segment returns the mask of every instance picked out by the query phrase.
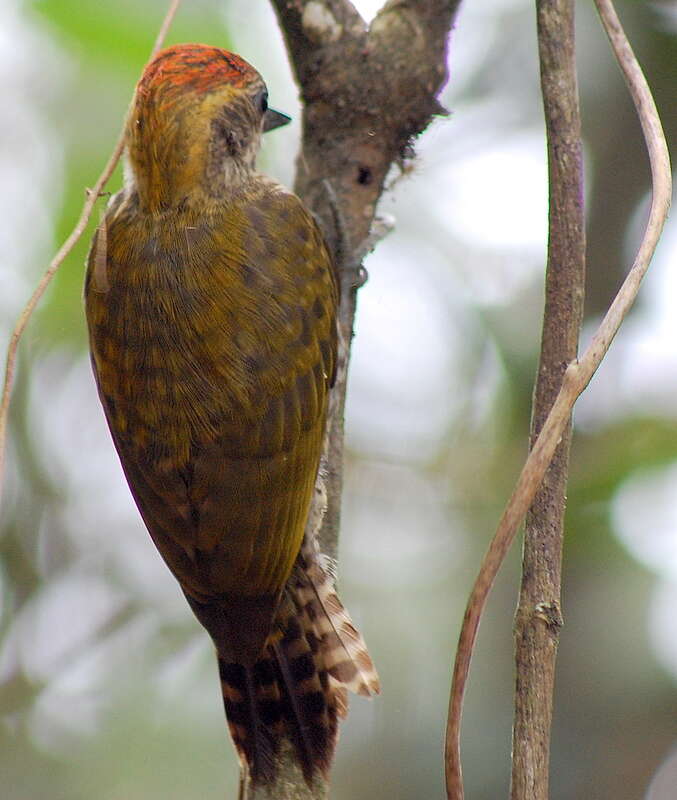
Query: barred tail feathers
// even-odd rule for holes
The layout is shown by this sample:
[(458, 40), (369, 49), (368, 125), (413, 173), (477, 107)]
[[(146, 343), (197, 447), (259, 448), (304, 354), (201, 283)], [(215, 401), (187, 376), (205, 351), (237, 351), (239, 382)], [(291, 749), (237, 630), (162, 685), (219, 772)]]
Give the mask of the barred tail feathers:
[(228, 663), (219, 657), (219, 669), (224, 705), (230, 733), (241, 761), (247, 764), (254, 780), (267, 783), (273, 780), (275, 773), (275, 757), (277, 750), (277, 743), (284, 729), (281, 714), (279, 690), (270, 661), (261, 660), (252, 668), (237, 663)]
[(288, 593), (283, 600), (276, 622), (276, 634), (272, 635), (261, 658), (251, 667), (219, 660), (220, 673), (225, 710), (230, 732), (240, 759), (248, 768), (252, 781), (257, 784), (268, 784), (274, 780), (280, 741), (284, 737), (291, 742), (306, 780), (310, 783), (316, 773), (328, 774), (337, 736), (337, 718), (342, 704), (338, 693), (331, 686), (326, 671), (317, 662), (317, 640), (312, 631), (303, 627), (295, 604), (290, 603)]
[(378, 678), (363, 641), (337, 597), (330, 574), (322, 566), (316, 552), (305, 552), (304, 546), (283, 594), (275, 619), (274, 631), (267, 642), (263, 656), (251, 667), (219, 661), (224, 703), (230, 731), (241, 761), (246, 764), (253, 782), (265, 784), (274, 780), (280, 741), (284, 738), (290, 741), (306, 780), (311, 783), (316, 773), (327, 775), (332, 762), (338, 731), (338, 717), (345, 717), (347, 710), (347, 689), (364, 695), (378, 692)]
[(304, 543), (291, 579), (295, 581), (295, 588), (298, 604), (312, 621), (315, 635), (319, 638), (322, 661), (334, 686), (367, 697), (380, 692), (379, 678), (364, 641), (338, 596), (336, 591), (332, 566), (330, 560), (322, 556), (319, 552), (316, 540), (307, 538)]

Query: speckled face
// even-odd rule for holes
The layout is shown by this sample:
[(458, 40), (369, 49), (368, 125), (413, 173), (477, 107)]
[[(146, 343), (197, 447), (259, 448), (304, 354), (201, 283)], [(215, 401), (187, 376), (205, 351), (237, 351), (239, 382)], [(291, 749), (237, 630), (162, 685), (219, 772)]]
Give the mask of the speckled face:
[(254, 68), (236, 54), (207, 45), (177, 45), (160, 52), (147, 67), (137, 86), (134, 110), (130, 124), (131, 139), (139, 143), (148, 137), (156, 138), (158, 126), (162, 129), (180, 116), (183, 109), (190, 108), (192, 118), (208, 116), (223, 132), (224, 126), (235, 129), (227, 141), (233, 156), (240, 151), (245, 132), (254, 129), (260, 131), (267, 106), (267, 91), (262, 78)]
[(230, 159), (240, 161), (249, 166), (253, 166), (260, 147), (263, 122), (265, 110), (264, 101), (267, 97), (267, 92), (265, 87), (255, 90), (253, 94), (249, 92), (228, 99), (226, 105), (217, 104), (211, 109), (210, 160), (214, 168), (219, 169)]
[(126, 185), (138, 189), (144, 209), (156, 211), (181, 203), (192, 190), (199, 189), (213, 197), (222, 196), (226, 190), (243, 186), (254, 166), (266, 117), (267, 93), (263, 79), (252, 66), (235, 54), (208, 45), (177, 45), (160, 52), (147, 67), (138, 84), (133, 109), (127, 129), (127, 152), (130, 168), (126, 173), (129, 178)]

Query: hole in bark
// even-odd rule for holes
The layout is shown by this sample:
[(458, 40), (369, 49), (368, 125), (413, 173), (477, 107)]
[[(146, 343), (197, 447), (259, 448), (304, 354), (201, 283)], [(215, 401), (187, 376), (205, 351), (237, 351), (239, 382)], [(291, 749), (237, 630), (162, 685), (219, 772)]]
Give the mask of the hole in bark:
[(372, 182), (373, 176), (370, 168), (365, 166), (359, 166), (358, 171), (357, 182), (361, 185), (368, 185)]

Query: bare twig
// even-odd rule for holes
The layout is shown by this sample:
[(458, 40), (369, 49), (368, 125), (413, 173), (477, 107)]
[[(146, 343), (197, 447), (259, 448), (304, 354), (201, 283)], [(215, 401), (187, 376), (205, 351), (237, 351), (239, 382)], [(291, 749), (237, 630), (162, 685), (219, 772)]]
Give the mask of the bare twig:
[(171, 0), (170, 5), (162, 22), (149, 57), (150, 61), (162, 47), (165, 39), (180, 5), (181, 0)]
[[(92, 189), (86, 190), (86, 199), (79, 218), (71, 233), (54, 257), (19, 316), (10, 338), (7, 351), (5, 374), (2, 396), (0, 403), (0, 496), (4, 480), (4, 464), (9, 406), (14, 377), (18, 344), (34, 310), (60, 266), (80, 238), (86, 228), (96, 203), (103, 189), (113, 172), (121, 156), (124, 146), (125, 121), (109, 159)], [(161, 26), (150, 55), (151, 59), (161, 47), (180, 4), (181, 0), (172, 0)]]
[[(583, 167), (580, 118), (575, 59), (574, 0), (536, 0), (541, 87), (547, 135), (549, 175), (549, 228), (544, 315), (540, 357), (533, 402), (530, 442), (536, 438), (558, 392), (566, 365), (577, 356), (585, 287), (585, 231), (583, 201)], [(520, 597), (515, 619), (515, 704), (513, 732), (511, 797), (515, 800), (548, 800), (550, 735), (556, 658), (561, 622), (560, 606), (562, 550), (571, 429), (569, 418), (550, 465), (526, 517)]]
[(565, 372), (559, 393), (521, 472), (481, 566), (466, 607), (454, 666), (447, 727), (446, 756), (447, 797), (451, 800), (461, 800), (463, 796), (460, 755), (460, 726), (463, 698), (473, 648), (481, 616), (491, 587), (519, 526), (533, 500), (568, 422), (575, 401), (586, 387), (600, 364), (620, 326), (636, 298), (641, 281), (648, 268), (669, 211), (671, 192), (671, 175), (668, 151), (659, 117), (650, 90), (621, 27), (610, 0), (595, 0), (599, 14), (627, 83), (640, 120), (649, 155), (652, 177), (652, 200), (649, 218), (640, 247), (629, 273), (583, 356), (569, 364)]

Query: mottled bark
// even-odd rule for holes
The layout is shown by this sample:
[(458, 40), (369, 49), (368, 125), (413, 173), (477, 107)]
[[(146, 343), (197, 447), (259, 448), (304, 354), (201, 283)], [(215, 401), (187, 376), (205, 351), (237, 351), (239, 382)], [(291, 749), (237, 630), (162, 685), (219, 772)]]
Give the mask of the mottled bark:
[[(303, 135), (294, 190), (322, 221), (341, 274), (340, 336), (342, 345), (328, 431), (327, 478), (328, 506), (320, 536), (323, 551), (334, 557), (337, 553), (343, 470), (343, 418), (347, 373), (363, 247), (372, 229), (376, 209), (390, 166), (407, 160), (414, 138), (425, 129), (435, 114), (445, 113), (436, 98), (447, 79), (447, 42), (459, 0), (389, 0), (369, 26), (347, 0), (272, 0), (286, 43), (303, 102)], [(308, 790), (294, 765), (282, 754), (278, 781), (269, 793), (258, 791), (255, 800), (308, 800), (328, 797), (329, 786), (323, 781)]]
[[(347, 0), (306, 1), (273, 0), (304, 103), (302, 148), (297, 161), (296, 192), (322, 218), (342, 273), (340, 332), (344, 346), (335, 395), (335, 411), (330, 422), (328, 508), (321, 536), (324, 551), (336, 555), (339, 525), (343, 451), (343, 412), (347, 366), (355, 312), (358, 263), (354, 257), (370, 232), (377, 204), (390, 166), (406, 159), (412, 139), (426, 127), (434, 115), (445, 112), (435, 98), (447, 79), (447, 41), (459, 0), (405, 0), (386, 3), (369, 27)], [(334, 209), (332, 195), (338, 199)]]

